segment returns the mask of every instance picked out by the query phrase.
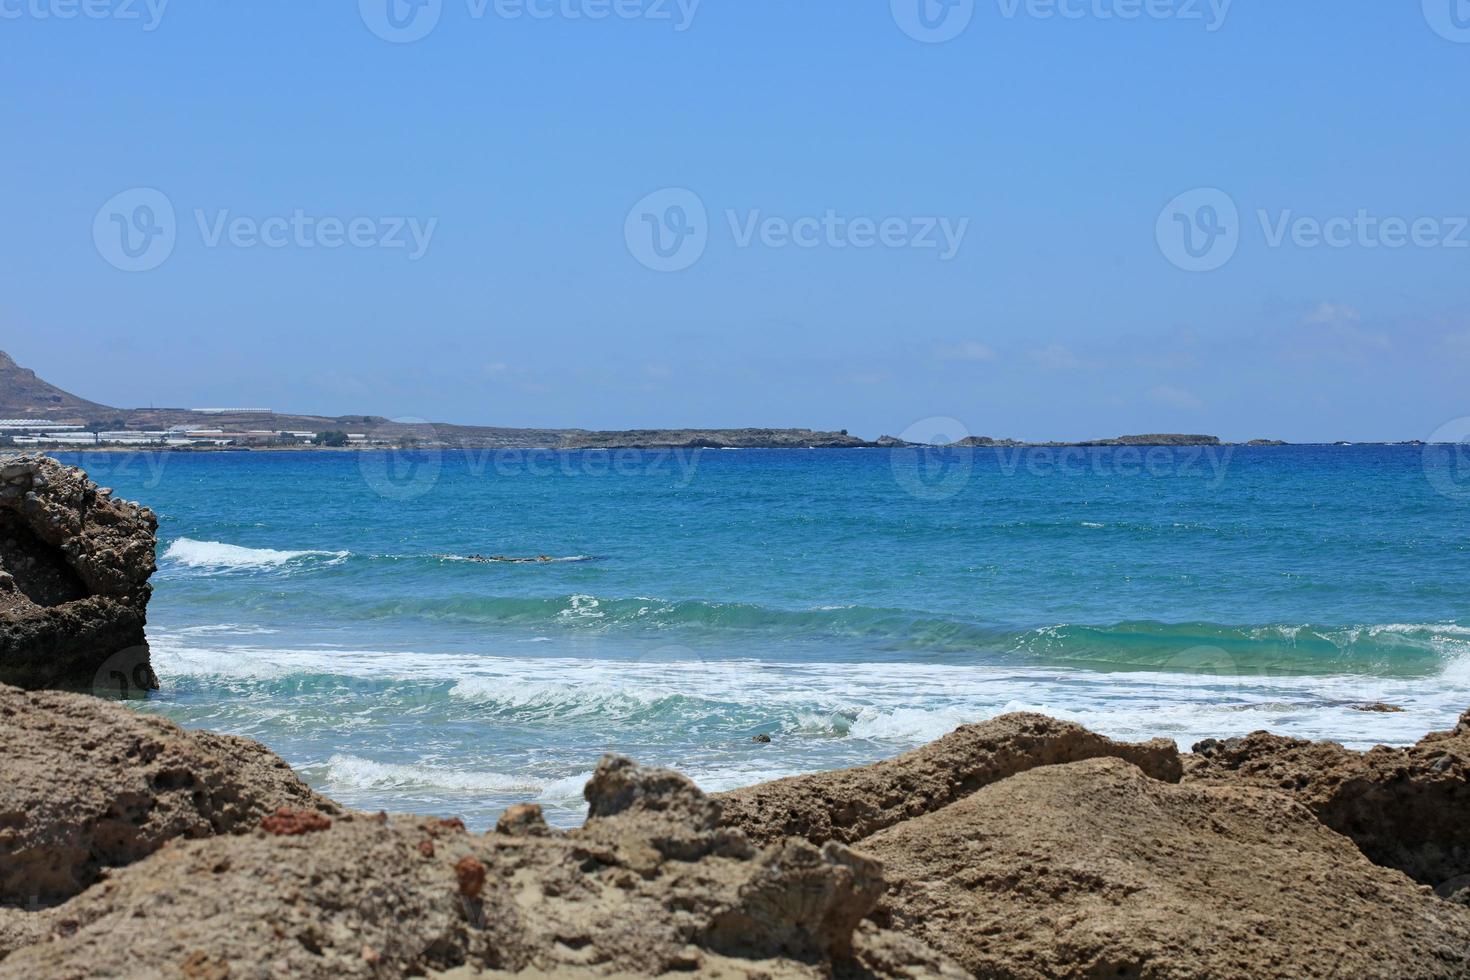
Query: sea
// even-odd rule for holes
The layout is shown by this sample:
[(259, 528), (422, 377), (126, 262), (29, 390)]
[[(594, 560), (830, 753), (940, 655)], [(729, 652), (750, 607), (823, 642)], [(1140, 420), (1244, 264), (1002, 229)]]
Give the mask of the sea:
[(683, 771), (709, 792), (886, 758), (1003, 712), (1040, 711), (1122, 739), (1171, 738), (1181, 745), (1262, 730), (1359, 746), (1410, 743), (1470, 708), (1470, 458), (1453, 446), (1219, 446), (809, 450), (546, 451), (466, 450), (79, 453), (60, 457), (160, 515), (159, 559), (149, 617), (149, 639), (162, 690), (145, 694), (99, 676), (98, 690), (181, 724), (253, 737), (286, 758), (311, 785), (351, 807), (456, 815), (483, 829), (509, 804), (534, 800), (561, 826), (582, 821), (584, 783), (604, 752)]

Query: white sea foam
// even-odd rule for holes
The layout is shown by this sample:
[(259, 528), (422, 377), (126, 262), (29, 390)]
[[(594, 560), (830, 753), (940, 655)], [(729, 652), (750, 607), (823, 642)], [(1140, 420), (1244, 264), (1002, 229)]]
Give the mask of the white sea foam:
[(327, 779), (330, 789), (347, 790), (393, 789), (432, 789), (458, 792), (541, 793), (545, 784), (532, 778), (490, 771), (457, 769), (425, 763), (404, 764), (380, 762), (353, 755), (335, 754), (327, 762)]
[(266, 570), (279, 568), (293, 562), (312, 559), (324, 559), (323, 564), (338, 564), (351, 554), (346, 551), (301, 550), (295, 551), (251, 548), (212, 541), (199, 541), (185, 537), (173, 541), (163, 555), (163, 559), (181, 567), (217, 572)]
[[(562, 656), (536, 657), (357, 649), (340, 646), (271, 647), (262, 642), (232, 643), (227, 635), (150, 633), (160, 675), (264, 683), (307, 674), (354, 679), (374, 685), (406, 685), (374, 702), (379, 711), (399, 711), (426, 704), (454, 723), (545, 727), (550, 742), (601, 726), (626, 733), (629, 745), (667, 743), (673, 732), (730, 733), (766, 730), (803, 752), (821, 754), (852, 742), (854, 751), (875, 757), (938, 738), (959, 725), (1018, 710), (1036, 711), (1081, 723), (1114, 737), (1136, 739), (1167, 735), (1186, 747), (1204, 737), (1226, 737), (1264, 728), (1299, 737), (1337, 740), (1355, 746), (1411, 743), (1430, 730), (1447, 727), (1470, 701), (1470, 651), (1452, 655), (1439, 674), (1427, 677), (1248, 675), (1146, 671), (1118, 672), (979, 664), (765, 662), (746, 659), (702, 659), (693, 651), (683, 658), (603, 660)], [(1404, 707), (1402, 713), (1364, 713), (1354, 707), (1377, 700)], [(340, 706), (343, 717), (358, 709), (356, 702)]]

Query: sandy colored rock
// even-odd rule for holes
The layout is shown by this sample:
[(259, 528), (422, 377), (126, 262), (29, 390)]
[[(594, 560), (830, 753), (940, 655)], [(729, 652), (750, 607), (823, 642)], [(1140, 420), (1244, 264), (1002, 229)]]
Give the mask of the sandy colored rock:
[(0, 685), (0, 727), (6, 748), (0, 769), (0, 904), (52, 903), (74, 895), (97, 880), (105, 869), (135, 863), (175, 837), (200, 837), (251, 829), (280, 806), (334, 813), (338, 807), (311, 791), (280, 758), (248, 739), (203, 732), (187, 732), (167, 720), (141, 715), (118, 703), (62, 692), (28, 692)]
[(159, 686), (148, 661), (144, 624), (155, 558), (157, 519), (150, 510), (112, 497), (86, 478), (83, 472), (41, 455), (0, 455), (0, 682), (31, 688), (62, 686), (91, 690), (99, 683), (127, 695)]
[[(396, 977), (437, 972), (469, 977), (492, 971), (526, 971), (547, 976), (656, 975), (671, 971), (736, 977), (862, 975), (959, 977), (957, 968), (915, 940), (859, 925), (885, 889), (874, 862), (834, 843), (822, 848), (797, 840), (758, 853), (702, 819), (709, 803), (689, 781), (611, 758), (598, 767), (610, 796), (589, 792), (599, 816), (565, 835), (472, 834), (439, 820), (342, 814), (329, 828), (296, 837), (261, 833), (176, 841), (42, 916), (48, 938), (0, 959), (0, 978), (157, 976), (302, 977)], [(704, 852), (693, 859), (663, 856), (657, 846), (681, 818), (689, 830), (676, 838)]]
[(1199, 742), (1187, 760), (1186, 780), (1206, 783), (1248, 785), (1285, 791), (1308, 806), (1326, 825), (1352, 838), (1373, 862), (1400, 869), (1419, 882), (1437, 887), (1470, 874), (1470, 711), (1466, 712), (1452, 731), (1431, 733), (1410, 748), (1376, 747), (1366, 752), (1355, 752), (1333, 742), (1310, 742), (1259, 732), (1240, 738)]
[(891, 887), (877, 920), (948, 953), (977, 976), (1013, 978), (1092, 977), (1199, 978), (1326, 977), (1441, 978), (1470, 976), (1470, 911), (1439, 899), (1401, 874), (1372, 864), (1345, 838), (1322, 826), (1306, 808), (1271, 790), (1160, 783), (1122, 760), (1103, 758), (1031, 770), (991, 785), (942, 810), (897, 825), (867, 838), (862, 847), (883, 861)]
[(1140, 744), (1119, 743), (1075, 725), (1035, 714), (1017, 713), (962, 727), (932, 743), (892, 759), (850, 769), (791, 777), (717, 795), (726, 825), (741, 829), (753, 840), (764, 844), (790, 835), (821, 843), (831, 839), (852, 844), (885, 827), (937, 810), (989, 784), (1035, 767), (1102, 757), (1122, 758), (1139, 766), (1155, 778), (1178, 781), (1182, 768), (1175, 744), (1163, 738)]

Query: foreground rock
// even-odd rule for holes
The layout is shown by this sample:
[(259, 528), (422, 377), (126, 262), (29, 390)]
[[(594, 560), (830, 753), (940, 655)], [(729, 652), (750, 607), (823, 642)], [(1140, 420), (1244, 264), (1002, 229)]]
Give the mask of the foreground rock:
[(875, 834), (860, 845), (882, 861), (893, 886), (878, 920), (947, 952), (979, 977), (1280, 977), (1313, 976), (1433, 978), (1470, 976), (1470, 911), (1437, 898), (1399, 873), (1370, 863), (1347, 839), (1321, 825), (1306, 808), (1271, 790), (1164, 784), (1117, 758), (1033, 769), (982, 789), (958, 803)]
[(113, 499), (81, 472), (43, 456), (0, 456), (0, 682), (32, 688), (68, 686), (90, 690), (98, 679), (125, 692), (158, 687), (148, 661), (144, 626), (150, 587), (147, 582), (155, 568), (156, 518), (148, 509)]
[(586, 789), (593, 814), (584, 828), (565, 834), (550, 832), (527, 810), (509, 824), (526, 832), (471, 835), (456, 821), (347, 814), (331, 819), (282, 813), (251, 835), (179, 842), (112, 876), (65, 906), (42, 913), (49, 939), (18, 950), (0, 962), (0, 977), (177, 975), (196, 976), (394, 977), (448, 971), (467, 977), (486, 971), (530, 971), (548, 976), (684, 973), (733, 977), (964, 976), (957, 968), (916, 941), (860, 924), (883, 895), (884, 882), (876, 863), (839, 845), (788, 841), (759, 852), (739, 833), (718, 827), (718, 807), (681, 776), (608, 757)]
[(1325, 825), (1353, 839), (1374, 862), (1401, 870), (1419, 882), (1451, 892), (1470, 887), (1470, 714), (1467, 710), (1454, 730), (1430, 734), (1408, 749), (1379, 746), (1361, 754), (1330, 742), (1308, 742), (1260, 732), (1226, 741), (1208, 740), (1195, 745), (1186, 778), (1203, 783), (1258, 786), (1286, 792), (1308, 806)]
[(225, 735), (184, 731), (166, 720), (140, 715), (119, 704), (82, 695), (21, 690), (0, 685), (0, 731), (5, 748), (0, 781), (0, 906), (48, 904), (71, 897), (96, 881), (109, 869), (135, 863), (174, 838), (196, 838), (251, 829), (281, 805), (336, 813), (338, 807), (311, 791), (282, 760), (254, 741)]
[(788, 778), (718, 795), (727, 825), (743, 830), (751, 839), (763, 843), (794, 835), (819, 844), (831, 840), (857, 842), (884, 828), (935, 811), (990, 784), (1033, 768), (1109, 756), (1131, 762), (1156, 779), (1178, 781), (1183, 770), (1175, 743), (1162, 739), (1140, 744), (1119, 743), (1075, 725), (1039, 715), (1022, 713), (1002, 716), (980, 724), (964, 726), (937, 741), (890, 760), (850, 769)]

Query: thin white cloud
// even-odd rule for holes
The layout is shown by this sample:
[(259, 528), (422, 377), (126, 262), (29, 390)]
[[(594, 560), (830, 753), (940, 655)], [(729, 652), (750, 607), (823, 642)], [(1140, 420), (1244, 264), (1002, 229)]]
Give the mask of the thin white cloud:
[(1082, 361), (1069, 347), (1054, 343), (1042, 348), (1032, 350), (1028, 355), (1042, 368), (1050, 370), (1065, 370), (1074, 369), (1084, 366)]
[(942, 349), (941, 353), (945, 358), (953, 360), (975, 362), (987, 362), (994, 361), (997, 357), (996, 351), (987, 345), (978, 341), (971, 340), (955, 344)]
[(1194, 411), (1204, 408), (1204, 401), (1193, 392), (1187, 389), (1173, 386), (1159, 386), (1152, 389), (1149, 393), (1149, 398), (1156, 403), (1169, 407), (1183, 410)]

